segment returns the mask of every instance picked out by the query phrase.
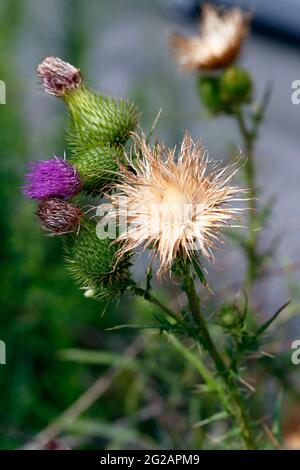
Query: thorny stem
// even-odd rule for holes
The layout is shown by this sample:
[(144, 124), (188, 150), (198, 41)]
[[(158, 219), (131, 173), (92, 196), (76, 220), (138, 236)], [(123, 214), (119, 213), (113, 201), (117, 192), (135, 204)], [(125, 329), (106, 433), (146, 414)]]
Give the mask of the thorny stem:
[(248, 287), (250, 287), (257, 275), (259, 257), (257, 250), (258, 237), (257, 224), (257, 199), (256, 176), (254, 153), (254, 148), (255, 140), (257, 135), (254, 129), (252, 130), (248, 129), (243, 112), (240, 108), (235, 110), (235, 115), (241, 136), (242, 136), (244, 143), (244, 148), (246, 159), (244, 166), (243, 165), (245, 182), (249, 193), (248, 228), (248, 233), (246, 243), (247, 257), (248, 261), (247, 274), (247, 281)]
[[(252, 434), (249, 418), (244, 408), (241, 395), (233, 379), (229, 369), (226, 366), (211, 337), (207, 327), (205, 319), (202, 315), (200, 309), (200, 302), (196, 292), (193, 279), (186, 269), (183, 274), (184, 276), (184, 288), (189, 302), (189, 306), (193, 321), (199, 331), (201, 336), (197, 340), (199, 344), (204, 346), (209, 353), (223, 381), (225, 388), (225, 395), (222, 387), (216, 388), (225, 409), (236, 423), (240, 431), (245, 444), (248, 449), (255, 449), (256, 447)], [(178, 315), (172, 310), (154, 297), (150, 291), (139, 287), (134, 284), (130, 288), (135, 295), (141, 296), (151, 303), (159, 308), (168, 315), (180, 323)], [(195, 340), (195, 335), (191, 333), (190, 329), (187, 324), (186, 333)], [(223, 398), (227, 395), (229, 400)], [(184, 327), (185, 323), (183, 320), (182, 324)]]
[(200, 303), (199, 298), (197, 295), (193, 278), (189, 272), (185, 270), (184, 277), (184, 285), (183, 287), (188, 299), (190, 310), (194, 321), (199, 329), (202, 341), (199, 342), (203, 345), (210, 355), (218, 372), (222, 378), (227, 389), (228, 395), (233, 405), (233, 410), (230, 405), (229, 411), (231, 416), (236, 423), (240, 431), (245, 444), (248, 449), (255, 449), (256, 445), (253, 436), (250, 421), (248, 414), (245, 410), (245, 406), (243, 402), (242, 396), (234, 380), (230, 371), (227, 367), (213, 341), (207, 327), (206, 321), (200, 310)]
[(159, 309), (178, 322), (180, 320), (179, 319), (176, 313), (174, 312), (154, 296), (152, 294), (150, 291), (142, 288), (133, 283), (130, 287), (130, 288), (133, 293), (134, 294), (144, 298), (144, 299), (148, 301), (159, 308)]

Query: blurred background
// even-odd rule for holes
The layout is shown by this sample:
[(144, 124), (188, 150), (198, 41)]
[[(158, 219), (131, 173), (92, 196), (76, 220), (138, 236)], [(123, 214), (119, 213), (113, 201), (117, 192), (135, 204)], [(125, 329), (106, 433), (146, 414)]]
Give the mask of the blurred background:
[[(63, 264), (60, 240), (46, 237), (35, 221), (34, 204), (23, 199), (20, 189), (27, 161), (62, 155), (66, 148), (64, 133), (66, 113), (62, 102), (42, 93), (35, 74), (36, 65), (47, 55), (56, 55), (82, 69), (88, 83), (100, 92), (133, 99), (142, 111), (141, 124), (148, 131), (161, 107), (162, 111), (155, 133), (171, 147), (181, 140), (184, 129), (189, 128), (194, 139), (202, 139), (212, 158), (227, 159), (233, 147), (238, 154), (240, 142), (234, 123), (228, 118), (210, 119), (200, 105), (195, 92), (195, 76), (179, 71), (168, 51), (167, 37), (173, 31), (189, 33), (195, 31), (200, 2), (189, 0), (87, 0), (0, 0), (0, 79), (6, 83), (6, 105), (0, 105), (1, 229), (0, 339), (5, 341), (7, 349), (6, 365), (0, 365), (0, 449), (19, 448), (29, 441), (36, 442), (37, 433), (55, 420), (100, 377), (104, 381), (84, 399), (80, 413), (76, 409), (70, 423), (56, 423), (56, 428), (48, 430), (52, 446), (69, 446), (73, 448), (185, 448), (214, 447), (214, 441), (203, 443), (202, 427), (196, 425), (208, 416), (212, 406), (208, 398), (201, 398), (194, 385), (198, 381), (195, 373), (157, 332), (123, 329), (105, 330), (124, 323), (147, 323), (152, 313), (146, 305), (124, 299), (117, 305), (106, 306), (84, 298), (70, 278)], [(273, 93), (257, 149), (257, 162), (262, 201), (274, 200), (273, 214), (260, 242), (266, 247), (276, 235), (277, 250), (269, 270), (254, 292), (253, 301), (261, 318), (266, 318), (289, 298), (293, 303), (274, 341), (277, 346), (278, 363), (290, 354), (291, 340), (300, 338), (299, 313), (300, 222), (299, 201), (300, 163), (299, 138), (300, 105), (291, 104), (292, 82), (300, 79), (300, 0), (283, 0), (275, 2), (244, 0), (233, 4), (247, 7), (253, 14), (253, 31), (242, 53), (241, 64), (251, 70), (255, 78), (257, 97), (261, 96), (266, 86), (272, 82)], [(231, 244), (222, 246), (214, 268), (209, 267), (209, 279), (215, 287), (215, 304), (220, 292), (231, 294), (232, 286), (240, 286), (244, 267), (241, 255)], [(270, 381), (257, 391), (263, 396), (266, 413), (272, 413), (279, 386), (291, 392), (286, 411), (286, 434), (297, 440), (299, 391), (294, 367), (288, 380), (277, 371), (277, 380)], [(123, 353), (129, 345), (131, 358), (125, 361)], [(169, 300), (170, 293), (164, 288), (160, 294)], [(138, 275), (145, 267), (140, 263), (135, 267)], [(223, 434), (221, 423), (214, 433)]]

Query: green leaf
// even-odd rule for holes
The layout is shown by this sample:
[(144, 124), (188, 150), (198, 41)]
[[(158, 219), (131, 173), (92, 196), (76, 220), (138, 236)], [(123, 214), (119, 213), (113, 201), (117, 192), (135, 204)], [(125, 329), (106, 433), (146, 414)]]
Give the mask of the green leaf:
[(196, 428), (204, 426), (216, 421), (223, 420), (227, 418), (229, 414), (223, 411), (218, 413), (217, 413), (208, 418), (202, 420), (196, 423), (195, 423), (194, 427)]
[(203, 378), (210, 389), (210, 391), (219, 391), (219, 385), (211, 373), (201, 359), (197, 356), (173, 335), (165, 333), (167, 337), (171, 343), (183, 357), (185, 357), (188, 362), (197, 370)]
[(77, 421), (69, 425), (67, 424), (65, 428), (67, 430), (81, 435), (84, 434), (97, 437), (102, 437), (115, 440), (124, 445), (127, 444), (133, 444), (145, 448), (159, 448), (157, 443), (128, 426), (129, 425), (124, 426), (103, 422), (96, 421), (91, 419), (78, 419)]
[(146, 289), (147, 291), (151, 290), (151, 283), (153, 275), (152, 268), (152, 266), (149, 266), (148, 270), (147, 268), (146, 279)]
[(64, 349), (59, 352), (59, 359), (64, 360), (71, 361), (79, 363), (92, 364), (114, 366), (122, 367), (131, 368), (135, 369), (138, 365), (137, 361), (131, 358), (126, 357), (119, 354), (102, 351), (98, 351), (78, 349)]
[(117, 325), (112, 327), (106, 328), (106, 331), (113, 331), (127, 329), (134, 329), (138, 330), (149, 329), (161, 329), (161, 326), (155, 323), (151, 324), (145, 324), (141, 325), (129, 324), (125, 324)]
[(273, 418), (273, 422), (272, 431), (277, 440), (280, 442), (282, 438), (281, 429), (282, 414), (283, 402), (284, 395), (282, 391), (279, 395), (275, 403), (275, 406)]
[(202, 284), (206, 287), (208, 287), (208, 285), (204, 274), (201, 268), (201, 266), (198, 261), (195, 257), (192, 257), (192, 264), (194, 269)]
[(260, 327), (256, 332), (256, 338), (262, 334), (276, 319), (279, 315), (290, 303), (290, 300), (283, 305), (283, 306), (279, 308), (271, 318), (264, 323)]

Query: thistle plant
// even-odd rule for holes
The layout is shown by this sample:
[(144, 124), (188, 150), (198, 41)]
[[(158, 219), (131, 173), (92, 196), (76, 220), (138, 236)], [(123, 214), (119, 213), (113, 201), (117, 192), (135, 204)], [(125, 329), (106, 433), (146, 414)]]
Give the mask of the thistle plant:
[(59, 158), (29, 163), (23, 192), (27, 198), (40, 201), (36, 213), (42, 227), (54, 235), (65, 235), (64, 243), (67, 266), (76, 281), (87, 297), (110, 299), (119, 296), (130, 279), (128, 270), (130, 258), (126, 257), (121, 261), (115, 258), (120, 247), (116, 244), (112, 245), (109, 239), (100, 240), (96, 234), (96, 224), (83, 209), (77, 206), (77, 201), (81, 194), (90, 194), (99, 195), (116, 179), (116, 171), (123, 156), (125, 143), (137, 122), (137, 111), (134, 105), (126, 101), (103, 96), (93, 92), (84, 83), (80, 70), (59, 58), (46, 57), (37, 68), (37, 72), (46, 93), (63, 99), (69, 110), (69, 123), (67, 135), (71, 154), (69, 159)]
[(229, 116), (235, 120), (243, 142), (244, 163), (242, 166), (244, 183), (249, 191), (248, 232), (246, 239), (239, 235), (232, 235), (246, 255), (247, 265), (246, 286), (250, 287), (260, 274), (264, 263), (270, 254), (269, 252), (261, 253), (258, 246), (259, 240), (259, 230), (269, 215), (269, 207), (261, 208), (257, 206), (258, 192), (256, 177), (255, 146), (269, 99), (269, 87), (266, 92), (260, 104), (254, 99), (254, 81), (249, 71), (235, 64), (238, 58), (250, 28), (250, 15), (239, 8), (234, 8), (227, 10), (222, 10), (212, 5), (204, 4), (202, 8), (202, 16), (199, 23), (200, 32), (198, 36), (192, 37), (185, 37), (175, 34), (171, 36), (170, 43), (171, 49), (178, 63), (183, 69), (196, 72), (197, 78), (197, 92), (202, 102), (212, 116), (223, 114)]
[[(240, 201), (249, 199), (248, 189), (236, 186), (234, 179), (239, 167), (237, 162), (226, 166), (210, 159), (204, 145), (194, 141), (186, 130), (179, 151), (157, 142), (153, 147), (143, 133), (133, 133), (137, 120), (136, 106), (126, 101), (117, 100), (94, 93), (85, 85), (80, 70), (58, 58), (48, 57), (38, 67), (37, 72), (47, 93), (63, 99), (69, 110), (68, 141), (70, 145), (70, 159), (56, 158), (30, 164), (23, 191), (27, 198), (38, 201), (37, 215), (42, 227), (61, 238), (65, 248), (65, 261), (71, 273), (86, 297), (101, 300), (117, 298), (126, 293), (143, 298), (155, 307), (155, 327), (166, 334), (172, 344), (186, 359), (195, 365), (206, 385), (206, 391), (217, 397), (217, 405), (234, 430), (236, 438), (240, 440), (244, 448), (255, 449), (260, 445), (256, 437), (258, 425), (247, 407), (245, 394), (240, 385), (243, 381), (241, 366), (248, 352), (260, 349), (262, 334), (279, 313), (266, 323), (253, 330), (247, 323), (247, 304), (242, 312), (239, 305), (228, 302), (216, 313), (214, 325), (208, 321), (200, 294), (201, 290), (209, 291), (203, 264), (212, 262), (215, 250), (226, 227), (238, 227), (241, 214)], [(164, 303), (152, 291), (153, 260), (158, 263), (157, 277), (168, 276), (177, 281), (186, 298), (186, 305), (179, 311)], [(147, 250), (151, 255), (150, 267), (145, 274), (145, 284), (137, 283), (131, 268), (133, 252), (138, 255)], [(231, 20), (242, 29), (235, 36), (241, 39), (245, 36), (245, 19), (242, 13), (229, 14), (229, 25), (224, 26), (224, 31), (232, 33)], [(94, 196), (94, 207), (99, 219), (97, 225), (90, 211), (85, 212), (82, 202), (85, 194)], [(232, 45), (226, 53), (226, 63), (238, 52), (240, 44)], [(217, 342), (213, 331), (216, 326), (220, 328), (226, 344)], [(195, 345), (207, 353), (204, 357), (186, 346)], [(133, 141), (129, 154), (124, 147), (129, 136)], [(217, 21), (215, 10), (207, 9), (205, 14)], [(227, 70), (217, 79), (224, 83)], [(253, 189), (250, 184), (250, 194), (253, 201)], [(249, 225), (249, 235), (254, 227)]]
[(126, 100), (116, 99), (93, 92), (85, 83), (80, 70), (56, 57), (46, 57), (37, 68), (37, 72), (46, 93), (63, 99), (69, 109), (69, 120), (67, 138), (70, 149), (70, 160), (79, 171), (84, 181), (83, 190), (91, 194), (97, 194), (113, 181), (115, 172), (118, 168), (118, 162), (122, 160), (124, 146), (129, 137), (130, 133), (136, 127), (138, 116), (137, 108), (131, 103)]

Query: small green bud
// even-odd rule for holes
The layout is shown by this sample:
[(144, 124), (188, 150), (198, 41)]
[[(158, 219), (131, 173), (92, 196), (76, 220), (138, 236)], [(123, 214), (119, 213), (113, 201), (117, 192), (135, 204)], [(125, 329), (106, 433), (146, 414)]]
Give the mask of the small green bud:
[(244, 317), (239, 307), (236, 303), (228, 303), (223, 305), (222, 305), (218, 313), (219, 320), (221, 325), (225, 328), (229, 329), (233, 329), (241, 325), (242, 322)]
[(244, 69), (236, 67), (231, 67), (226, 69), (221, 77), (220, 82), (220, 88), (221, 98), (224, 104), (228, 104), (229, 107), (237, 104), (248, 103), (251, 97), (252, 87), (252, 80), (250, 74)]
[(130, 264), (128, 255), (118, 260), (116, 255), (121, 245), (115, 244), (110, 238), (100, 239), (96, 233), (96, 224), (89, 220), (85, 220), (82, 225), (78, 234), (67, 238), (65, 246), (65, 252), (67, 265), (73, 277), (78, 284), (80, 288), (84, 290), (87, 297), (91, 297), (99, 299), (111, 299), (120, 295), (125, 289), (128, 284), (130, 277), (129, 268)]
[(220, 79), (216, 76), (209, 76), (205, 75), (199, 77), (197, 84), (199, 94), (200, 98), (203, 102), (207, 108), (212, 114), (216, 114), (222, 111), (223, 105), (221, 98), (220, 89)]

